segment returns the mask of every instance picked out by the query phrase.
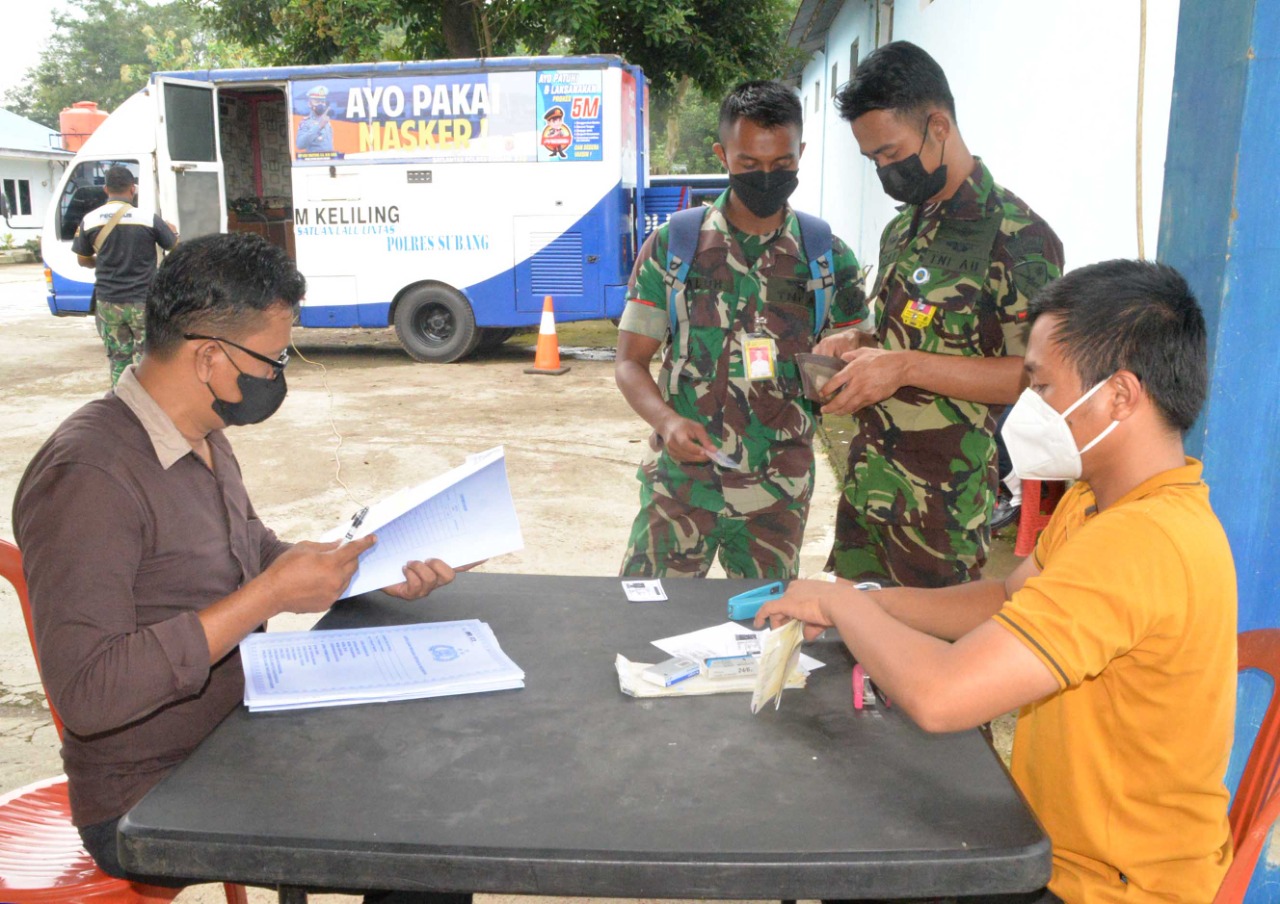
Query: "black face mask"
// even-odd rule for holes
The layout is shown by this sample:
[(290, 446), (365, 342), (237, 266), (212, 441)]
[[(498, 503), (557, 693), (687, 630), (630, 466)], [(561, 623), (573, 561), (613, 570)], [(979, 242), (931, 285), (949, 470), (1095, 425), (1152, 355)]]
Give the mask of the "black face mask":
[(243, 398), (237, 402), (229, 402), (219, 399), (210, 387), (210, 391), (214, 396), (213, 409), (227, 426), (240, 426), (260, 423), (268, 418), (278, 410), (287, 395), (287, 385), (283, 369), (279, 369), (273, 378), (256, 377), (240, 371), (236, 381)]
[[(909, 157), (877, 168), (877, 174), (887, 195), (900, 202), (911, 205), (920, 205), (940, 192), (947, 183), (947, 165), (941, 164), (931, 173), (925, 171), (918, 152)], [(927, 122), (926, 133), (921, 145), (921, 151), (927, 141)], [(945, 154), (945, 140), (942, 147)]]
[(798, 185), (798, 174), (796, 170), (778, 170), (767, 172), (757, 170), (729, 175), (730, 187), (736, 196), (756, 217), (767, 218), (777, 214)]

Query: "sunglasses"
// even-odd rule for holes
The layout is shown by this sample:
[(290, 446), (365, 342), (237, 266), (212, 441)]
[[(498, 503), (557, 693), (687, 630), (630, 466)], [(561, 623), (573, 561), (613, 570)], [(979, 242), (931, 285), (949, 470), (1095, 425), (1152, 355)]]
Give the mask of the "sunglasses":
[(276, 359), (270, 358), (225, 338), (192, 333), (184, 333), (183, 338), (187, 340), (208, 340), (229, 345), (243, 352), (253, 358), (271, 366), (279, 371), (283, 371), (291, 357), (287, 349)]

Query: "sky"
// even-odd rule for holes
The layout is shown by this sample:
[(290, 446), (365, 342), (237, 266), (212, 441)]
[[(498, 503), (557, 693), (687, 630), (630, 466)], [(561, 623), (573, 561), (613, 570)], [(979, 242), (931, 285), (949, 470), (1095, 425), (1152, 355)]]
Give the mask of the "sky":
[(19, 84), (27, 70), (37, 64), (41, 50), (53, 29), (52, 16), (56, 9), (66, 10), (65, 0), (5, 0), (2, 18), (5, 35), (5, 52), (0, 54), (0, 99), (12, 88)]

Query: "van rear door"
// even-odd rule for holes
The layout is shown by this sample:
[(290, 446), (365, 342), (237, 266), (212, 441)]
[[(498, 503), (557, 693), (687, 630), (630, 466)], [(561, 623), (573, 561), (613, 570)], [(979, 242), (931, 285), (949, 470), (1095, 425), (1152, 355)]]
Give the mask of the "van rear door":
[(226, 231), (224, 176), (218, 141), (218, 113), (215, 98), (215, 86), (206, 82), (163, 77), (155, 79), (158, 112), (157, 135), (157, 170), (160, 214), (176, 225), (183, 238), (188, 239), (201, 235)]

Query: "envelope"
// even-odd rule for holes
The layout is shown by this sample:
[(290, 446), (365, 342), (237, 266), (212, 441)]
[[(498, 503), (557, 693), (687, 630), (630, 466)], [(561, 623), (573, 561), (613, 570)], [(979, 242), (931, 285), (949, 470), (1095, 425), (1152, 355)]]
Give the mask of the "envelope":
[(754, 685), (750, 711), (757, 714), (769, 702), (774, 702), (776, 709), (780, 707), (782, 693), (798, 670), (804, 623), (798, 620), (792, 620), (782, 627), (771, 631), (766, 639)]
[(794, 356), (801, 375), (805, 397), (820, 404), (830, 400), (830, 396), (822, 396), (819, 390), (829, 379), (844, 368), (848, 363), (841, 358), (832, 356), (809, 353), (799, 353)]

